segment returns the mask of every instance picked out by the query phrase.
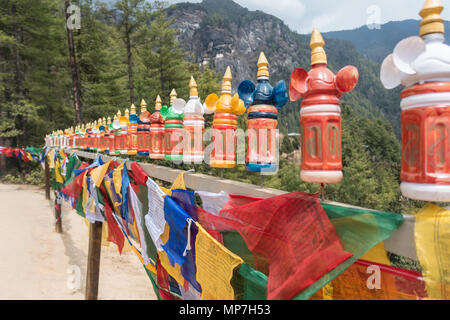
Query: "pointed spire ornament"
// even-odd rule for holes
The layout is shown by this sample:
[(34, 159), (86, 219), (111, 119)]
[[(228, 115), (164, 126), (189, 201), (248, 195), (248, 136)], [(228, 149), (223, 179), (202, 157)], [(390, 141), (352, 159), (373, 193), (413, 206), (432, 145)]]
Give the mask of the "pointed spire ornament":
[(264, 53), (265, 52), (261, 52), (257, 63), (258, 70), (257, 75), (257, 79), (264, 78), (269, 78), (269, 67), (268, 69), (269, 63)]
[(175, 89), (172, 89), (171, 93), (170, 94), (170, 105), (172, 106), (174, 102), (177, 98), (177, 91), (176, 93)]
[(161, 95), (158, 95), (155, 102), (155, 110), (160, 110), (162, 106), (162, 100), (160, 96)]
[(231, 68), (228, 66), (225, 73), (223, 78), (222, 89), (222, 93), (227, 93), (231, 94), (232, 89), (232, 85), (231, 80), (232, 82), (232, 77)]
[(310, 44), (311, 52), (311, 66), (313, 66), (317, 64), (327, 64), (327, 57), (326, 53), (324, 49), (325, 42), (320, 32), (315, 28), (312, 33)]
[(191, 76), (189, 84), (190, 92), (190, 97), (197, 97), (198, 95), (197, 84), (193, 76)]
[(445, 29), (444, 25), (444, 21), (440, 14), (444, 8), (440, 0), (427, 0), (419, 14), (423, 19), (420, 24), (420, 37), (428, 34), (439, 33), (444, 34)]
[(140, 112), (141, 110), (141, 114), (142, 113), (146, 111), (147, 111), (147, 105), (144, 99), (143, 98), (140, 105), (141, 109)]

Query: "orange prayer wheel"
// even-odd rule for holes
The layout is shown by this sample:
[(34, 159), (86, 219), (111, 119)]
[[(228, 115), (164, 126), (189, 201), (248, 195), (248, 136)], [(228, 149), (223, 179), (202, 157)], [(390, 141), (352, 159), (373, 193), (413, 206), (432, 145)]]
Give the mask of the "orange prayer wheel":
[(237, 115), (230, 113), (215, 113), (214, 119), (212, 128), (215, 130), (213, 138), (212, 138), (214, 147), (211, 153), (211, 166), (218, 168), (234, 168), (236, 161), (236, 143)]
[(230, 67), (227, 68), (223, 78), (222, 89), (222, 94), (220, 98), (215, 94), (210, 94), (205, 101), (205, 106), (210, 110), (215, 112), (212, 128), (213, 132), (212, 142), (213, 146), (210, 157), (209, 166), (217, 168), (233, 168), (236, 164), (236, 145), (237, 139), (236, 135), (237, 127), (237, 115), (242, 115), (246, 109), (243, 101), (239, 97), (237, 93), (232, 97), (231, 92), (232, 88), (231, 84), (232, 76)]
[(165, 131), (163, 118), (160, 112), (162, 105), (162, 100), (158, 94), (155, 105), (155, 112), (151, 115), (150, 122), (151, 122), (150, 127), (150, 137), (151, 141), (149, 158), (153, 159), (164, 159), (164, 153), (165, 155), (164, 146), (164, 137)]
[(303, 98), (300, 113), (300, 120), (302, 131), (302, 152), (301, 179), (306, 182), (317, 183), (339, 183), (343, 177), (342, 167), (341, 130), (341, 120), (340, 99), (343, 93), (353, 90), (358, 81), (359, 73), (355, 66), (346, 66), (335, 75), (327, 66), (327, 57), (323, 47), (325, 43), (318, 30), (314, 29), (311, 38), (311, 68), (309, 72), (301, 68), (294, 70), (291, 77), (290, 96), (291, 102)]

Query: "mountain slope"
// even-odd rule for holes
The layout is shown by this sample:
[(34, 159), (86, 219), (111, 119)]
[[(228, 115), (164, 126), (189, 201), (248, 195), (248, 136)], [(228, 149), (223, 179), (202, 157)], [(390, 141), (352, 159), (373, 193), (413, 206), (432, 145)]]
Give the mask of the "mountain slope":
[[(233, 76), (233, 87), (235, 91), (240, 81), (247, 79), (256, 80), (256, 64), (260, 52), (264, 51), (269, 61), (272, 84), (283, 78), (289, 84), (290, 74), (296, 68), (301, 67), (310, 70), (310, 59), (309, 36), (301, 35), (291, 31), (280, 19), (260, 11), (251, 11), (238, 5), (231, 0), (204, 0), (200, 3), (181, 3), (168, 9), (168, 17), (174, 20), (172, 26), (179, 30), (178, 39), (185, 50), (192, 54), (192, 59), (198, 64), (208, 64), (218, 72), (223, 73), (228, 65), (232, 68)], [(348, 103), (357, 113), (372, 117), (381, 117), (389, 120), (399, 135), (399, 91), (388, 91), (383, 88), (379, 79), (379, 71), (380, 65), (361, 54), (353, 43), (339, 39), (325, 39), (326, 43), (325, 48), (328, 56), (329, 68), (335, 72), (346, 65), (351, 64), (355, 65), (360, 70), (360, 80), (358, 85), (352, 93), (344, 95), (342, 101)], [(297, 102), (288, 104), (280, 113), (280, 131), (285, 132), (299, 132), (299, 107)]]
[[(380, 63), (384, 60), (384, 58), (392, 52), (396, 44), (407, 37), (419, 35), (420, 21), (418, 20), (405, 20), (403, 21), (394, 21), (381, 25), (379, 29), (370, 29), (366, 26), (361, 27), (353, 30), (347, 30), (330, 32), (324, 33), (324, 37), (333, 38), (350, 41), (355, 44), (359, 51), (364, 54), (368, 58)], [(450, 22), (446, 20), (445, 25), (446, 30), (450, 30)]]

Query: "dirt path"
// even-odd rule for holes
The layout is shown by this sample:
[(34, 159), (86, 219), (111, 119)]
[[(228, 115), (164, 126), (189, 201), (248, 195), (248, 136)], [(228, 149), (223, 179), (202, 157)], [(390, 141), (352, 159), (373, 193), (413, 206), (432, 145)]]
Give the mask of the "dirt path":
[[(67, 204), (63, 204), (63, 234), (54, 233), (54, 215), (49, 201), (45, 199), (44, 190), (30, 186), (0, 184), (0, 299), (84, 299), (86, 266), (88, 242), (88, 229), (82, 218), (73, 211)], [(102, 246), (100, 272), (99, 299), (156, 299), (152, 286), (140, 262), (133, 252), (125, 252), (120, 256), (115, 245), (111, 243), (109, 247)]]

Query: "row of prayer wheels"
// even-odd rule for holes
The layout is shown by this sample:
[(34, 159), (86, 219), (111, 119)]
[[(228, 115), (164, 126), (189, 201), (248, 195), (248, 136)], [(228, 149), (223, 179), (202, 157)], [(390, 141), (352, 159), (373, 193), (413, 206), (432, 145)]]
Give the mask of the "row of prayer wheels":
[[(148, 156), (152, 159), (178, 160), (190, 163), (200, 163), (208, 158), (210, 167), (231, 168), (236, 165), (236, 141), (237, 117), (247, 112), (246, 152), (245, 162), (248, 171), (275, 173), (278, 168), (278, 112), (287, 102), (301, 100), (300, 112), (302, 161), (301, 166), (301, 177), (303, 181), (317, 183), (339, 183), (343, 177), (341, 138), (341, 119), (340, 100), (343, 94), (352, 91), (357, 84), (359, 77), (357, 67), (347, 65), (336, 74), (329, 69), (324, 48), (325, 43), (320, 33), (315, 28), (311, 37), (311, 67), (309, 71), (299, 68), (293, 71), (288, 92), (285, 82), (280, 80), (274, 87), (269, 83), (269, 68), (265, 54), (261, 53), (258, 62), (257, 83), (245, 79), (239, 86), (236, 94), (232, 96), (231, 71), (228, 66), (224, 76), (221, 96), (211, 94), (201, 103), (194, 78), (190, 82), (190, 98), (188, 102), (176, 98), (175, 90), (171, 92), (170, 107), (162, 106), (159, 96), (156, 101), (155, 111), (152, 115), (147, 111), (145, 101), (141, 105), (141, 112), (139, 117), (134, 106), (122, 116), (119, 111), (114, 120), (102, 118), (92, 124), (54, 133), (46, 137), (46, 144), (50, 146), (61, 145), (113, 154), (124, 154)], [(406, 87), (401, 94), (402, 155), (401, 188), (403, 195), (412, 199), (429, 201), (450, 202), (450, 47), (444, 43), (444, 22), (440, 15), (443, 7), (439, 0), (427, 0), (421, 11), (420, 37), (410, 37), (400, 42), (382, 64), (380, 76), (384, 86), (389, 90), (401, 84)], [(214, 113), (211, 138), (213, 149), (204, 148), (206, 138), (204, 114)]]

